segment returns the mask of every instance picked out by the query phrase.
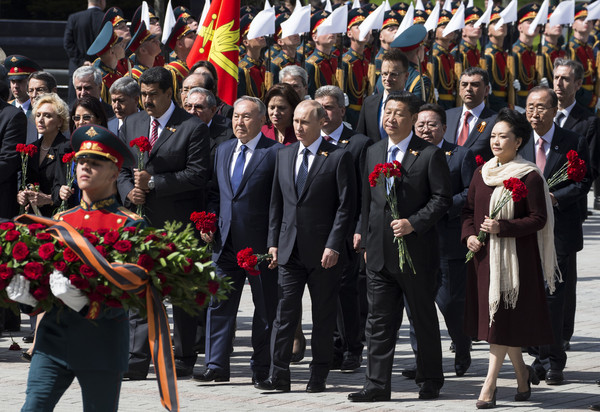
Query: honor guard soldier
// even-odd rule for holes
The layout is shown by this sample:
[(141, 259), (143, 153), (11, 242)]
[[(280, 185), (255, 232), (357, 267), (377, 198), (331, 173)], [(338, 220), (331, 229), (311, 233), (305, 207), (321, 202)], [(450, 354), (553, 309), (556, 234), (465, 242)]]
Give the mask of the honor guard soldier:
[(276, 43), (280, 46), (281, 50), (271, 61), (270, 71), (273, 73), (273, 78), (275, 82), (279, 77), (279, 72), (285, 67), (291, 65), (300, 65), (301, 55), (296, 51), (301, 42), (300, 36), (296, 34), (282, 38), (282, 34), (281, 23), (287, 21), (291, 15), (288, 11), (280, 14), (276, 17), (275, 28), (275, 35)]
[(142, 22), (126, 48), (134, 53), (133, 67), (130, 73), (125, 74), (130, 76), (137, 81), (143, 72), (154, 64), (156, 57), (161, 52), (160, 44), (156, 36), (146, 29), (145, 22)]
[(266, 41), (263, 36), (252, 39), (247, 39), (247, 36), (251, 21), (256, 17), (252, 14), (245, 14), (240, 21), (240, 37), (246, 50), (246, 53), (239, 63), (238, 86), (238, 96), (249, 96), (256, 97), (262, 100), (265, 93), (265, 68), (262, 59), (262, 50), (266, 45)]
[[(180, 17), (175, 23), (167, 40), (166, 45), (173, 50), (175, 57), (170, 63), (165, 66), (171, 73), (173, 77), (173, 85), (174, 95), (178, 99), (180, 95), (180, 90), (182, 82), (189, 75), (189, 69), (186, 62), (187, 57), (194, 43), (196, 35), (190, 28), (185, 19)], [(182, 101), (178, 103), (182, 106)]]
[(533, 36), (528, 33), (530, 25), (535, 18), (540, 7), (537, 4), (533, 3), (524, 6), (518, 10), (518, 24), (519, 38), (512, 48), (515, 62), (515, 81), (512, 87), (515, 87), (516, 95), (515, 104), (523, 108), (525, 107), (528, 91), (537, 85), (536, 74), (536, 54), (533, 50), (533, 43), (534, 39), (539, 33), (539, 27), (536, 27)]
[(431, 102), (433, 99), (432, 85), (431, 80), (426, 74), (421, 73), (420, 66), (425, 57), (423, 41), (427, 35), (427, 29), (422, 25), (413, 25), (398, 36), (391, 44), (392, 48), (398, 48), (405, 53), (409, 61), (408, 73), (408, 77), (406, 81), (405, 90), (415, 95), (425, 102)]
[(102, 87), (100, 97), (106, 103), (111, 104), (111, 99), (109, 91), (112, 84), (124, 75), (118, 69), (118, 64), (121, 59), (125, 58), (125, 50), (122, 38), (115, 33), (111, 22), (106, 22), (98, 35), (86, 53), (91, 56), (96, 55), (99, 57), (94, 61), (93, 66), (101, 72), (102, 76)]
[(597, 76), (596, 61), (593, 49), (589, 46), (588, 41), (593, 27), (591, 21), (586, 21), (588, 13), (586, 4), (578, 3), (575, 8), (575, 13), (573, 27), (573, 35), (568, 44), (569, 58), (578, 61), (583, 65), (584, 71), (584, 76), (582, 85), (576, 95), (576, 101), (592, 112), (596, 111), (598, 101), (598, 97), (594, 91)]
[[(551, 87), (552, 88), (553, 73), (554, 67), (554, 61), (558, 58), (564, 58), (566, 54), (565, 50), (559, 46), (559, 39), (562, 34), (562, 25), (556, 25), (552, 26), (548, 23), (546, 23), (543, 34), (544, 38), (542, 49), (541, 49), (543, 58), (541, 60), (542, 67), (538, 67), (538, 76), (540, 76), (540, 84)], [(548, 12), (548, 20), (556, 8), (556, 6), (550, 4)]]
[(398, 12), (393, 9), (385, 12), (382, 27), (379, 34), (380, 47), (375, 59), (376, 76), (379, 76), (381, 71), (382, 56), (386, 51), (390, 50), (390, 46), (394, 39), (402, 18)]
[(455, 60), (461, 64), (462, 68), (461, 72), (470, 67), (479, 67), (481, 55), (478, 47), (478, 43), (482, 34), (482, 30), (481, 26), (475, 28), (475, 24), (483, 14), (480, 8), (474, 7), (470, 7), (465, 9), (465, 25), (462, 30), (462, 38), (454, 54)]
[[(241, 22), (245, 19), (245, 15), (249, 14), (253, 16), (253, 17), (257, 15), (259, 11), (255, 7), (248, 5), (242, 7), (240, 11), (240, 39), (242, 38)], [(243, 43), (240, 40), (240, 60), (242, 59), (246, 52), (246, 49)]]
[[(160, 39), (162, 35), (162, 29), (158, 18), (153, 7), (149, 5), (149, 27), (145, 27), (150, 33), (156, 36)], [(132, 32), (135, 33), (138, 31), (142, 22), (141, 17), (141, 6), (136, 9), (133, 17), (131, 22)], [(166, 63), (165, 57), (166, 53), (163, 56), (161, 48), (161, 52), (155, 58), (154, 64), (150, 67), (164, 66)], [(133, 61), (133, 55), (131, 55), (129, 60)], [(160, 41), (158, 44), (160, 45)]]
[(431, 72), (429, 74), (433, 82), (433, 86), (437, 91), (436, 95), (438, 104), (446, 110), (455, 107), (457, 88), (457, 78), (455, 72), (455, 62), (454, 57), (449, 50), (451, 44), (457, 33), (453, 32), (444, 37), (443, 32), (452, 17), (451, 13), (446, 10), (441, 10), (440, 15), (435, 33), (435, 39), (432, 50)]
[[(131, 41), (132, 35), (127, 24), (123, 11), (118, 7), (111, 7), (106, 12), (103, 19), (101, 27), (104, 27), (107, 21), (112, 23), (114, 33), (123, 39), (123, 45), (126, 46)], [(128, 72), (128, 63), (127, 56), (118, 61), (116, 70), (121, 73), (124, 74)]]
[(315, 13), (311, 18), (311, 30), (312, 38), (315, 43), (315, 49), (311, 56), (306, 61), (306, 70), (308, 74), (309, 95), (314, 96), (315, 91), (322, 86), (327, 85), (338, 85), (335, 77), (337, 68), (337, 58), (332, 55), (333, 46), (336, 40), (336, 35), (332, 34), (318, 35), (317, 30), (318, 26), (329, 16), (328, 12), (322, 10)]
[(496, 23), (500, 18), (500, 14), (504, 8), (494, 5), (490, 18), (489, 24), (487, 25), (489, 41), (484, 50), (484, 55), (481, 64), (483, 69), (487, 70), (490, 82), (491, 94), (488, 96), (489, 106), (493, 111), (497, 112), (504, 107), (508, 107), (508, 86), (509, 74), (507, 68), (508, 53), (503, 47), (508, 31), (507, 23), (502, 25), (496, 30)]
[(183, 6), (177, 6), (173, 11), (176, 20), (183, 18), (186, 23), (190, 28), (191, 31), (195, 33), (198, 28), (198, 19), (192, 15), (190, 10)]
[(350, 40), (350, 47), (346, 53), (342, 57), (344, 76), (344, 82), (345, 92), (348, 97), (349, 104), (346, 110), (346, 121), (354, 128), (356, 128), (364, 96), (367, 89), (368, 79), (368, 68), (369, 62), (364, 55), (365, 46), (371, 39), (371, 33), (369, 32), (364, 40), (360, 40), (360, 35), (359, 26), (369, 14), (364, 8), (351, 9), (348, 15), (347, 35)]
[(7, 56), (4, 62), (4, 66), (8, 71), (8, 78), (10, 81), (10, 89), (14, 99), (8, 103), (16, 107), (21, 108), (28, 118), (32, 112), (32, 107), (30, 97), (28, 93), (28, 78), (30, 74), (40, 71), (43, 69), (34, 61), (27, 57), (20, 55)]

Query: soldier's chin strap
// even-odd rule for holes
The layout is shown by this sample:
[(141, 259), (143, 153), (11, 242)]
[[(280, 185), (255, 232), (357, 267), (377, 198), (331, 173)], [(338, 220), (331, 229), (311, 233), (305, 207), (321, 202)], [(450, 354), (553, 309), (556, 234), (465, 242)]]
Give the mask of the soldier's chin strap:
[[(85, 264), (92, 267), (117, 287), (131, 294), (140, 294), (145, 292), (148, 321), (148, 333), (153, 363), (155, 367), (162, 405), (170, 411), (179, 411), (178, 392), (174, 362), (174, 358), (167, 315), (163, 306), (161, 296), (153, 285), (147, 271), (140, 266), (133, 264), (109, 263), (81, 233), (68, 223), (31, 215), (21, 215), (14, 220), (21, 224), (39, 223), (47, 226), (46, 232), (69, 247)], [(95, 318), (99, 313), (100, 305), (91, 303), (87, 318)]]

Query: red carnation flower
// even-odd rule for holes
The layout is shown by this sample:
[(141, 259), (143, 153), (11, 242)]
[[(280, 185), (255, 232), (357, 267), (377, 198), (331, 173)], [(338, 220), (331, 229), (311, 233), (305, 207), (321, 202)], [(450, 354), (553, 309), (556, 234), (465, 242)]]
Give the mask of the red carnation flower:
[(159, 241), (160, 239), (159, 237), (154, 234), (150, 234), (145, 237), (144, 242), (145, 243), (152, 241)]
[(26, 244), (22, 242), (17, 242), (13, 248), (12, 254), (15, 259), (15, 260), (20, 261), (19, 262), (24, 260), (28, 255), (29, 254), (29, 250)]
[(219, 288), (219, 282), (213, 280), (209, 280), (207, 285), (209, 293), (210, 293), (214, 296), (217, 292)]
[(109, 244), (113, 244), (119, 239), (119, 235), (118, 231), (112, 230), (111, 230), (104, 235), (104, 243)]
[(48, 287), (44, 286), (40, 286), (33, 291), (32, 294), (35, 299), (39, 301), (46, 299), (49, 295), (50, 291)]
[(205, 305), (207, 295), (201, 292), (199, 292), (196, 294), (195, 301), (199, 306), (204, 306), (204, 303)]
[(107, 257), (108, 256), (108, 252), (107, 252), (105, 247), (101, 245), (96, 245), (95, 248), (103, 257)]
[(177, 251), (177, 246), (173, 243), (172, 242), (167, 244), (167, 248), (169, 249), (171, 253)]
[(105, 300), (105, 296), (95, 290), (93, 291), (87, 295), (91, 303), (96, 302), (102, 302)]
[(112, 289), (108, 286), (103, 284), (99, 284), (98, 286), (97, 284), (95, 291), (103, 295), (110, 295), (112, 291)]
[(527, 196), (528, 190), (525, 184), (521, 180), (517, 178), (512, 177), (503, 182), (505, 188), (512, 192), (512, 198), (514, 203), (518, 202)]
[(570, 150), (566, 155), (567, 158), (569, 162), (575, 161), (574, 160), (579, 158), (578, 153), (574, 150)]
[(578, 157), (571, 160), (569, 160), (569, 164), (567, 168), (567, 173), (568, 179), (572, 180), (575, 182), (580, 182), (584, 179), (587, 172), (587, 167), (584, 161)]
[(11, 230), (15, 228), (16, 227), (14, 223), (12, 222), (2, 222), (4, 223), (0, 223), (0, 230)]
[(67, 268), (67, 264), (66, 263), (62, 261), (57, 261), (59, 262), (54, 262), (54, 268), (59, 271), (64, 273), (65, 272)]
[(6, 281), (10, 280), (14, 274), (14, 273), (13, 269), (6, 264), (0, 264), (0, 279)]
[(74, 160), (75, 156), (75, 152), (71, 152), (63, 155), (62, 160), (63, 163), (68, 163)]
[(38, 262), (30, 262), (25, 265), (23, 269), (24, 275), (24, 277), (30, 280), (36, 280), (40, 279), (43, 274), (44, 270), (43, 265)]
[(20, 232), (16, 230), (10, 230), (6, 232), (5, 239), (6, 241), (11, 242), (19, 238), (20, 234)]
[(217, 231), (216, 223), (217, 219), (215, 213), (208, 213), (204, 211), (200, 212), (194, 212), (190, 215), (190, 219), (195, 225), (197, 230), (198, 230), (202, 233), (213, 233)]
[(475, 158), (477, 166), (481, 166), (486, 163), (485, 162), (485, 161), (481, 155), (477, 155)]
[(136, 146), (140, 152), (150, 152), (152, 148), (152, 146), (149, 141), (148, 137), (142, 136), (139, 137), (131, 140), (130, 143), (130, 147), (132, 147)]
[(192, 259), (185, 257), (187, 258), (185, 258), (188, 263), (188, 265), (184, 265), (183, 268), (185, 274), (186, 272), (186, 274), (191, 272), (193, 268), (193, 263)]
[(79, 276), (73, 274), (69, 276), (69, 279), (72, 285), (79, 289), (84, 290), (88, 289), (90, 285), (88, 280)]
[(39, 247), (38, 252), (39, 255), (41, 259), (46, 260), (47, 260), (51, 259), (55, 252), (55, 249), (54, 244), (49, 242), (44, 244)]
[(116, 242), (115, 242), (114, 246), (113, 244), (114, 249), (121, 253), (125, 253), (129, 252), (132, 248), (132, 243), (128, 240), (121, 240)]
[(40, 232), (36, 233), (36, 238), (39, 240), (49, 240), (53, 237), (48, 233), (44, 232)]
[(123, 230), (123, 232), (134, 233), (139, 229), (136, 227), (124, 227)]
[(79, 260), (79, 258), (75, 253), (74, 251), (69, 248), (66, 248), (63, 252), (63, 257), (67, 262), (71, 262), (71, 263), (75, 262)]
[(91, 233), (85, 233), (84, 236), (92, 245), (96, 245), (97, 244), (99, 240), (97, 236)]
[(169, 249), (161, 249), (159, 253), (159, 258), (164, 258), (168, 256), (171, 253)]
[(92, 268), (89, 266), (85, 264), (82, 264), (79, 269), (80, 274), (85, 277), (90, 278), (95, 277), (96, 273), (96, 271)]
[(248, 272), (248, 274), (255, 276), (261, 274), (256, 268), (259, 262), (257, 256), (255, 256), (252, 248), (246, 248), (238, 251), (237, 258), (238, 266)]
[(142, 267), (149, 271), (153, 269), (154, 265), (154, 261), (150, 255), (146, 254), (141, 254), (138, 259), (137, 264)]
[(96, 231), (96, 232), (99, 236), (103, 236), (110, 231), (108, 230), (110, 229), (105, 228), (101, 228)]
[(42, 224), (37, 223), (33, 223), (28, 225), (28, 229), (31, 234), (33, 234), (38, 230), (47, 228), (46, 227), (46, 226)]

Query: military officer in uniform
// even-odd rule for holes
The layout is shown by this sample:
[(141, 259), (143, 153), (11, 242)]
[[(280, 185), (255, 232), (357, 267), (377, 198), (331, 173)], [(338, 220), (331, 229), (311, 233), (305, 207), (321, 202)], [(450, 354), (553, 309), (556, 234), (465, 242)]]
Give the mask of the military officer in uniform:
[(315, 49), (311, 56), (306, 61), (306, 70), (308, 74), (308, 91), (310, 96), (313, 96), (316, 90), (322, 86), (327, 85), (338, 85), (335, 77), (337, 68), (337, 58), (332, 53), (333, 47), (336, 40), (336, 34), (331, 34), (319, 35), (317, 31), (319, 25), (328, 17), (329, 13), (323, 10), (313, 13), (311, 20), (311, 30), (312, 38), (315, 43)]
[[(189, 74), (189, 69), (186, 62), (187, 57), (194, 43), (196, 35), (190, 28), (185, 19), (180, 17), (175, 23), (167, 40), (167, 46), (173, 50), (174, 58), (165, 67), (171, 72), (173, 79), (173, 86), (176, 98), (179, 98), (181, 86), (183, 81)], [(183, 102), (178, 102), (181, 106)]]
[(575, 19), (573, 25), (573, 35), (569, 42), (568, 48), (569, 52), (569, 58), (580, 62), (583, 66), (584, 70), (584, 76), (582, 86), (576, 95), (577, 102), (588, 109), (592, 114), (596, 111), (598, 100), (594, 89), (597, 75), (596, 60), (592, 47), (587, 43), (593, 28), (592, 22), (586, 20), (588, 13), (586, 4), (578, 3), (575, 8)]
[[(122, 39), (124, 48), (131, 41), (132, 35), (127, 24), (123, 11), (118, 7), (111, 7), (106, 12), (102, 21), (102, 28), (107, 22), (111, 22), (115, 34)], [(116, 70), (123, 75), (128, 72), (129, 66), (127, 56), (118, 61)]]
[[(375, 59), (375, 66), (376, 76), (379, 76), (381, 72), (382, 56), (386, 51), (390, 50), (390, 46), (393, 41), (403, 16), (393, 9), (385, 12), (383, 23), (379, 35), (380, 47)], [(403, 3), (395, 3), (398, 4), (405, 4)]]
[(431, 79), (425, 74), (421, 72), (420, 64), (424, 59), (425, 55), (423, 41), (427, 34), (427, 30), (421, 25), (413, 25), (406, 30), (393, 41), (391, 47), (398, 48), (405, 53), (409, 61), (408, 73), (408, 77), (406, 81), (405, 90), (415, 95), (425, 102), (431, 102), (433, 98), (432, 86)]
[(246, 52), (244, 56), (239, 63), (238, 86), (238, 96), (246, 95), (258, 98), (262, 100), (266, 91), (265, 88), (265, 67), (263, 63), (261, 51), (266, 45), (266, 41), (263, 36), (252, 39), (247, 39), (250, 24), (255, 16), (252, 14), (245, 14), (240, 21), (240, 37), (245, 48)]
[(488, 26), (488, 35), (489, 41), (484, 50), (484, 55), (481, 64), (483, 69), (487, 70), (490, 81), (491, 93), (488, 97), (489, 106), (493, 111), (497, 112), (502, 108), (508, 106), (508, 83), (509, 77), (507, 67), (508, 54), (504, 48), (504, 41), (508, 32), (508, 28), (506, 24), (502, 25), (496, 30), (496, 23), (500, 18), (500, 14), (504, 8), (494, 5)]
[[(558, 58), (565, 58), (565, 51), (559, 44), (559, 39), (562, 34), (562, 25), (551, 25), (547, 23), (544, 29), (544, 40), (542, 48), (542, 67), (538, 67), (538, 74), (540, 77), (540, 84), (547, 86), (552, 87), (554, 61)], [(548, 18), (549, 20), (556, 7), (557, 6), (551, 5), (548, 11)]]
[(454, 68), (455, 64), (454, 56), (450, 52), (450, 46), (457, 32), (453, 32), (443, 37), (443, 32), (452, 17), (451, 12), (441, 9), (435, 34), (435, 40), (432, 49), (431, 73), (429, 75), (433, 82), (437, 97), (438, 104), (446, 110), (455, 107), (455, 103), (457, 90), (457, 79)]
[(369, 62), (364, 56), (365, 47), (369, 42), (371, 38), (371, 33), (368, 33), (365, 39), (361, 40), (360, 35), (359, 26), (369, 14), (364, 8), (357, 8), (350, 11), (348, 15), (347, 35), (350, 41), (350, 47), (342, 57), (344, 76), (344, 88), (348, 98), (349, 104), (346, 110), (346, 121), (354, 128), (356, 128), (364, 96), (367, 89), (368, 79), (368, 70)]
[[(104, 311), (93, 321), (85, 318), (89, 308), (89, 299), (60, 272), (54, 272), (50, 278), (50, 286), (53, 294), (65, 303), (65, 307), (55, 307), (45, 314), (37, 328), (37, 338), (28, 378), (25, 404), (21, 411), (52, 410), (76, 376), (81, 388), (84, 410), (117, 411), (122, 377), (127, 367), (128, 345), (128, 334), (127, 312), (121, 308), (111, 308)], [(82, 194), (81, 205), (55, 216), (55, 219), (66, 222), (77, 229), (100, 230), (145, 225), (140, 217), (120, 206), (114, 195), (114, 187), (120, 169), (124, 162), (133, 163), (133, 157), (126, 146), (113, 134), (105, 128), (95, 125), (84, 125), (75, 131), (71, 138), (71, 145), (76, 152), (77, 166), (76, 170), (78, 184)], [(30, 299), (29, 305), (36, 304), (35, 298), (24, 291), (22, 297)]]
[(291, 65), (300, 65), (301, 56), (297, 51), (298, 47), (301, 43), (300, 36), (296, 34), (282, 38), (282, 34), (281, 23), (288, 20), (290, 16), (290, 12), (285, 12), (278, 15), (276, 19), (276, 31), (275, 36), (277, 44), (281, 47), (281, 51), (271, 60), (270, 71), (273, 75), (274, 82), (278, 80), (280, 71), (285, 67)]
[(479, 67), (481, 58), (478, 46), (478, 42), (481, 38), (482, 32), (481, 26), (477, 27), (474, 25), (482, 15), (481, 9), (474, 7), (470, 7), (465, 9), (465, 25), (462, 31), (462, 38), (458, 46), (455, 51), (454, 57), (457, 62), (461, 63), (462, 68), (461, 72), (470, 67)]
[(533, 43), (534, 39), (539, 33), (539, 29), (537, 26), (533, 35), (529, 35), (529, 29), (530, 25), (535, 18), (539, 9), (537, 4), (533, 3), (524, 6), (518, 10), (518, 24), (519, 38), (516, 43), (512, 46), (512, 52), (515, 62), (515, 81), (513, 85), (516, 92), (515, 104), (523, 108), (525, 107), (528, 91), (537, 85), (536, 74), (536, 54), (533, 49)]
[(136, 32), (127, 46), (127, 48), (134, 53), (133, 67), (130, 73), (126, 73), (137, 81), (142, 74), (142, 73), (150, 67), (153, 67), (156, 58), (161, 52), (159, 40), (146, 27), (145, 23), (141, 22), (139, 28)]
[[(157, 36), (160, 39), (162, 36), (162, 29), (160, 25), (160, 22), (153, 7), (149, 5), (149, 26), (145, 28), (153, 35)], [(136, 10), (132, 19), (131, 24), (132, 32), (135, 33), (138, 31), (142, 22), (141, 17), (141, 6), (136, 9)], [(148, 67), (163, 67), (166, 63), (165, 54), (163, 55), (161, 48), (161, 53), (155, 56), (155, 60), (153, 64)], [(130, 55), (130, 60), (134, 61), (134, 55)]]
[(118, 62), (125, 57), (125, 53), (123, 39), (117, 35), (114, 31), (112, 23), (106, 22), (98, 35), (86, 53), (89, 55), (96, 55), (99, 57), (94, 61), (93, 66), (101, 72), (102, 76), (102, 87), (100, 96), (103, 101), (109, 104), (111, 103), (111, 99), (109, 91), (112, 84), (125, 74), (118, 70)]
[(4, 62), (4, 66), (8, 71), (8, 76), (10, 83), (10, 89), (14, 99), (8, 102), (12, 105), (21, 109), (29, 119), (32, 111), (32, 106), (28, 91), (28, 76), (43, 69), (34, 61), (27, 57), (19, 55), (7, 56)]

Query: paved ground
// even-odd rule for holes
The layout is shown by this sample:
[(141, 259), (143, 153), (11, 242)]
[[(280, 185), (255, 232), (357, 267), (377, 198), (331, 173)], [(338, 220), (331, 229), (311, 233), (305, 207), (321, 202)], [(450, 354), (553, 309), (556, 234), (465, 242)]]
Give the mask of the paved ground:
[[(201, 384), (189, 379), (178, 380), (181, 409), (187, 411), (224, 411), (245, 410), (306, 411), (313, 410), (332, 411), (336, 410), (353, 411), (371, 410), (375, 411), (408, 410), (414, 411), (435, 410), (454, 411), (475, 410), (475, 402), (486, 372), (487, 358), (487, 345), (481, 342), (473, 346), (473, 363), (465, 378), (454, 377), (452, 355), (448, 349), (450, 343), (444, 322), (440, 319), (446, 381), (439, 399), (434, 401), (418, 401), (418, 389), (414, 382), (401, 377), (401, 370), (413, 362), (406, 327), (401, 328), (400, 338), (397, 344), (392, 386), (392, 401), (370, 404), (354, 404), (346, 400), (347, 393), (360, 389), (364, 380), (364, 366), (355, 374), (330, 373), (327, 392), (319, 394), (307, 394), (304, 390), (309, 377), (310, 348), (301, 364), (292, 365), (292, 392), (287, 394), (264, 394), (252, 387), (249, 366), (252, 305), (249, 290), (245, 290), (239, 314), (236, 345), (232, 360), (232, 382), (219, 384)], [(600, 376), (600, 344), (600, 313), (597, 292), (600, 288), (599, 256), (600, 252), (600, 213), (595, 212), (585, 224), (585, 249), (578, 255), (579, 265), (578, 308), (575, 334), (572, 340), (565, 372), (565, 385), (549, 387), (543, 383), (534, 388), (530, 402), (517, 403), (512, 401), (516, 388), (516, 381), (507, 360), (501, 373), (498, 385), (498, 411), (516, 408), (520, 411), (547, 410), (580, 410), (595, 402), (600, 402), (600, 388), (594, 383)], [(1, 411), (19, 411), (24, 399), (29, 364), (20, 360), (20, 352), (9, 351), (10, 339), (6, 333), (0, 340), (0, 387)], [(121, 411), (162, 411), (155, 376), (152, 372), (147, 381), (123, 382), (120, 404)], [(57, 405), (56, 411), (82, 411), (80, 389), (75, 382)], [(305, 297), (304, 331), (310, 339), (310, 306), (308, 293)], [(28, 331), (28, 324), (23, 317), (23, 331), (15, 334), (15, 339), (23, 346), (21, 339)], [(203, 370), (203, 357), (199, 357), (196, 367), (197, 372)], [(531, 360), (526, 354), (526, 363)]]

